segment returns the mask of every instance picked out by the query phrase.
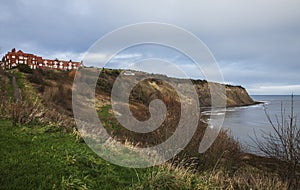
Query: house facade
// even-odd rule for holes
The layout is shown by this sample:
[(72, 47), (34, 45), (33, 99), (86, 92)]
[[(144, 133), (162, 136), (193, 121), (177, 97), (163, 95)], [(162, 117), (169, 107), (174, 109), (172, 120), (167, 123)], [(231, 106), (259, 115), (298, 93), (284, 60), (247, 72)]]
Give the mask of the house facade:
[(4, 69), (10, 69), (15, 67), (19, 65), (20, 64), (24, 64), (28, 65), (31, 69), (39, 69), (37, 68), (43, 69), (47, 68), (51, 69), (62, 70), (77, 70), (78, 68), (82, 66), (82, 62), (73, 62), (72, 60), (68, 61), (60, 60), (57, 59), (53, 60), (48, 59), (44, 59), (40, 56), (28, 53), (24, 53), (22, 50), (16, 51), (14, 47), (13, 49), (4, 56), (3, 57), (1, 61), (1, 67)]

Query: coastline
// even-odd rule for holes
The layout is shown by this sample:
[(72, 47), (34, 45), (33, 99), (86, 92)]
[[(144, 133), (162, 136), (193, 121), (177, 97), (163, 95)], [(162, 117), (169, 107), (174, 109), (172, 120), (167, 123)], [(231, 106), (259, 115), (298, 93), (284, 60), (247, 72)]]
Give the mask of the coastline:
[[(253, 106), (261, 104), (265, 104), (265, 102), (255, 101), (254, 102), (250, 104), (236, 105), (231, 105), (224, 107), (215, 107), (215, 109), (222, 109), (233, 108), (237, 108), (246, 107)], [(205, 107), (201, 107), (200, 105), (201, 111), (202, 109), (201, 113), (205, 111), (207, 111), (211, 110), (211, 107), (207, 107), (207, 106)]]

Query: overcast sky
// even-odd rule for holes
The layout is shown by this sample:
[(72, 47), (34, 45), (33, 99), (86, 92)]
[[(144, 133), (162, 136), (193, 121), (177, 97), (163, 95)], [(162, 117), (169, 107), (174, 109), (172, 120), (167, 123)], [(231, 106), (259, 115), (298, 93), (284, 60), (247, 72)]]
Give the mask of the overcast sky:
[[(221, 0), (206, 0), (184, 1), (166, 0), (162, 1), (134, 0), (63, 0), (59, 1), (47, 0), (0, 0), (0, 50), (1, 56), (14, 47), (29, 52), (49, 58), (69, 59), (80, 61), (87, 50), (95, 41), (111, 31), (123, 26), (140, 22), (162, 22), (179, 26), (193, 33), (206, 44), (215, 57), (220, 67), (225, 82), (244, 86), (252, 94), (300, 94), (300, 0)], [(139, 60), (152, 54), (173, 61), (185, 68), (187, 73), (193, 77), (198, 77), (188, 61), (158, 48), (141, 47), (125, 51), (116, 57), (110, 65), (126, 64), (127, 62)]]

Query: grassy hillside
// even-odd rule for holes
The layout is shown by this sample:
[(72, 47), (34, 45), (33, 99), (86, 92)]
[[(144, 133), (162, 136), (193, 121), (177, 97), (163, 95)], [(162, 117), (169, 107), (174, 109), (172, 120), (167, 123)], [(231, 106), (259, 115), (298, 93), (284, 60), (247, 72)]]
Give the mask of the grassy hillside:
[(179, 163), (166, 163), (160, 166), (152, 167), (144, 169), (134, 169), (117, 166), (103, 160), (90, 150), (85, 143), (78, 141), (75, 134), (63, 132), (62, 129), (55, 126), (26, 126), (12, 127), (10, 121), (0, 119), (0, 147), (1, 151), (0, 164), (0, 189), (102, 189), (174, 189), (235, 189), (237, 188), (248, 189), (252, 187), (255, 189), (282, 189), (286, 186), (275, 176), (269, 175), (261, 170), (248, 166), (241, 167), (233, 175), (221, 169), (213, 171), (206, 171), (199, 173), (192, 169), (193, 165), (188, 166), (184, 160)]
[[(74, 72), (61, 72), (45, 70), (35, 70), (29, 73), (20, 72), (16, 69), (0, 73), (0, 117), (0, 147), (1, 151), (0, 162), (0, 189), (217, 189), (285, 189), (285, 184), (280, 179), (275, 171), (266, 170), (271, 166), (262, 166), (261, 159), (257, 156), (255, 164), (251, 163), (252, 155), (245, 155), (240, 149), (239, 144), (228, 136), (226, 132), (222, 131), (210, 149), (204, 154), (198, 154), (197, 149), (207, 126), (200, 121), (197, 131), (188, 146), (179, 155), (169, 162), (159, 166), (142, 169), (132, 169), (113, 165), (103, 160), (90, 150), (88, 146), (84, 143), (74, 125), (71, 102), (71, 91)], [(177, 126), (179, 110), (177, 98), (171, 100), (167, 97), (172, 96), (173, 91), (162, 82), (157, 80), (145, 80), (133, 90), (131, 101), (131, 110), (138, 119), (147, 119), (149, 112), (146, 107), (151, 98), (160, 98), (167, 103), (168, 112), (167, 117), (162, 126), (153, 132), (145, 135), (134, 133), (119, 125), (113, 115), (109, 101), (110, 97), (109, 90), (115, 79), (122, 71), (116, 70), (105, 70), (100, 77), (96, 91), (96, 105), (100, 119), (109, 133), (116, 139), (121, 142), (129, 141), (140, 146), (151, 146), (159, 143), (170, 136)], [(226, 86), (226, 91), (230, 91), (232, 99), (240, 93), (246, 93), (237, 101), (245, 103), (249, 101), (245, 90), (240, 91), (241, 87)], [(20, 100), (16, 103), (13, 98), (12, 76), (16, 76), (18, 87), (20, 91)], [(199, 85), (207, 85), (207, 81), (194, 81), (200, 90)], [(162, 89), (154, 96), (158, 89)]]
[(1, 149), (0, 166), (1, 173), (0, 176), (0, 188), (5, 189), (93, 189), (96, 187), (99, 189), (123, 189), (123, 187), (130, 187), (132, 183), (137, 181), (137, 175), (133, 169), (124, 168), (112, 165), (101, 159), (94, 153), (83, 143), (78, 143), (75, 136), (70, 133), (65, 133), (60, 128), (53, 126), (32, 126), (12, 128), (9, 121), (0, 120), (0, 145)]

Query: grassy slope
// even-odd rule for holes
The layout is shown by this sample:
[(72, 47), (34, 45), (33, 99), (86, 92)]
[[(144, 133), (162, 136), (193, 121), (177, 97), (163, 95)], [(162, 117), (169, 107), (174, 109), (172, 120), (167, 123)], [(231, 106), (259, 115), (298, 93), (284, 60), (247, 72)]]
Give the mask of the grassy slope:
[(193, 173), (187, 167), (184, 161), (180, 164), (174, 165), (167, 163), (160, 166), (152, 167), (145, 169), (136, 169), (126, 168), (110, 164), (99, 157), (89, 149), (85, 143), (79, 142), (73, 134), (64, 132), (59, 128), (52, 126), (27, 126), (11, 127), (10, 121), (0, 119), (0, 147), (1, 151), (0, 162), (0, 189), (251, 189), (285, 189), (285, 185), (280, 182), (278, 178), (267, 175), (264, 172), (251, 167), (242, 167), (233, 175), (219, 169), (213, 172)]
[(31, 128), (25, 127), (12, 128), (10, 122), (1, 120), (0, 123), (0, 145), (1, 149), (0, 166), (0, 189), (50, 189), (54, 188), (61, 189), (72, 189), (76, 188), (85, 189), (85, 187), (93, 189), (120, 189), (131, 186), (132, 182), (137, 181), (137, 175), (133, 169), (119, 167), (111, 164), (101, 159), (94, 153), (83, 143), (76, 142), (76, 138), (71, 134), (63, 132), (54, 127), (35, 127)]
[(167, 163), (161, 166), (152, 167), (144, 169), (132, 169), (113, 165), (100, 158), (88, 148), (86, 144), (78, 141), (73, 134), (64, 132), (59, 128), (53, 126), (33, 127), (28, 126), (12, 127), (10, 121), (0, 119), (0, 147), (1, 151), (0, 164), (0, 189), (99, 189), (196, 189), (201, 189), (209, 187), (206, 179), (192, 173), (187, 169)]

